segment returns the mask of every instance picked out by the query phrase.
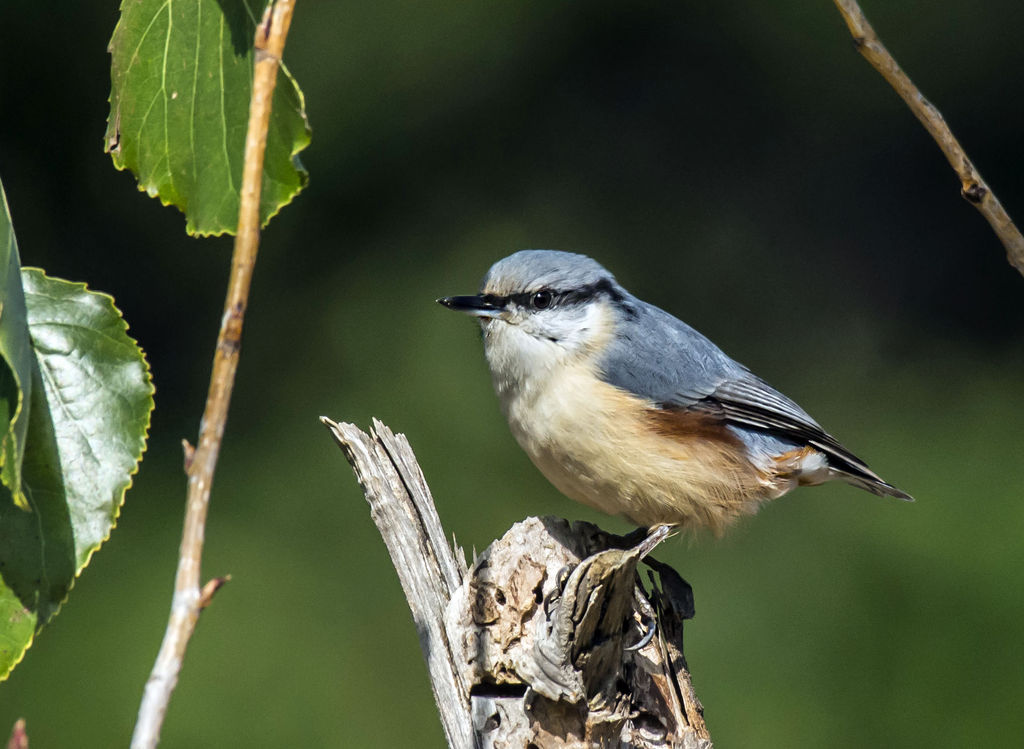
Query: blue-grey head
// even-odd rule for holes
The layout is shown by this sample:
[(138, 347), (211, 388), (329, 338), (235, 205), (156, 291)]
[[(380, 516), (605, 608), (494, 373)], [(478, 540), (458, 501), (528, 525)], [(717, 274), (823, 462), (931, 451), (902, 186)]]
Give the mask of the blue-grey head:
[(543, 376), (559, 365), (598, 356), (613, 337), (618, 316), (616, 310), (629, 296), (609, 271), (588, 256), (552, 250), (523, 250), (494, 263), (484, 278), (478, 295), (446, 297), (437, 301), (446, 307), (475, 316), (481, 321), (487, 359), (500, 392), (515, 382)]

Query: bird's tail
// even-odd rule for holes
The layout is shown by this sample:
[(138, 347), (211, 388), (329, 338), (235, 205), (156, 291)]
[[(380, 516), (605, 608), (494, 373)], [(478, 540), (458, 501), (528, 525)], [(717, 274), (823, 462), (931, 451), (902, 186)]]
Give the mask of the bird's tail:
[(859, 470), (855, 473), (848, 471), (833, 469), (836, 478), (849, 484), (865, 490), (879, 496), (891, 496), (906, 501), (914, 501), (913, 497), (885, 481), (864, 466), (863, 470)]

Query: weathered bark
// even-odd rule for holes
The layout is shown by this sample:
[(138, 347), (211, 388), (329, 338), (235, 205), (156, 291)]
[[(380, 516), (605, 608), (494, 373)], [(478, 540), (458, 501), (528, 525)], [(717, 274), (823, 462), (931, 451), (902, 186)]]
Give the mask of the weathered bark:
[[(446, 736), (451, 747), (537, 747), (679, 747), (708, 749), (712, 746), (683, 656), (683, 621), (693, 615), (692, 592), (676, 571), (646, 556), (669, 532), (664, 526), (639, 539), (609, 535), (592, 524), (552, 518), (529, 518), (515, 525), (467, 567), (462, 550), (448, 545), (427, 486), (407, 440), (375, 420), (371, 433), (323, 419), (353, 466), (398, 573), (418, 631)], [(649, 591), (642, 584), (638, 566), (646, 563)]]

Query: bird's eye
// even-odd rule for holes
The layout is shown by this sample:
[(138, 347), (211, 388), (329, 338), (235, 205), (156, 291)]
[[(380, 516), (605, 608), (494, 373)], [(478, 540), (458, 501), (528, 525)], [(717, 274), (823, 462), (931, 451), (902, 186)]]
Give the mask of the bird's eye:
[(536, 309), (541, 310), (549, 308), (551, 306), (553, 299), (552, 292), (545, 290), (535, 292), (531, 300), (532, 306)]

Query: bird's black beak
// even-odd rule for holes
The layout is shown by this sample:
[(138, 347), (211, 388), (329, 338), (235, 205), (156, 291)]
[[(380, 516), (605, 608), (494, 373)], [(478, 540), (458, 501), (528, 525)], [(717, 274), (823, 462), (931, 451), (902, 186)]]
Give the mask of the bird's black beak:
[(504, 308), (489, 301), (480, 295), (471, 296), (450, 296), (435, 300), (440, 304), (450, 309), (477, 317), (492, 318), (498, 317)]

